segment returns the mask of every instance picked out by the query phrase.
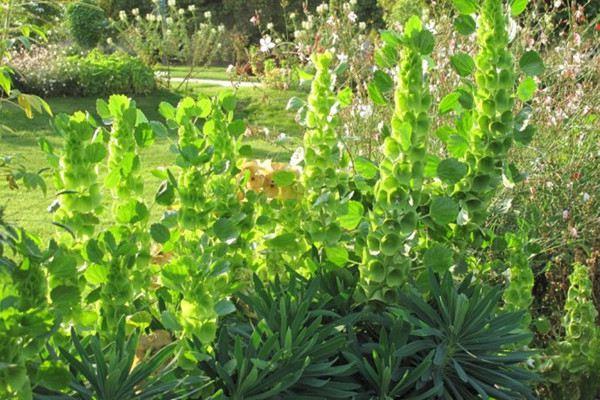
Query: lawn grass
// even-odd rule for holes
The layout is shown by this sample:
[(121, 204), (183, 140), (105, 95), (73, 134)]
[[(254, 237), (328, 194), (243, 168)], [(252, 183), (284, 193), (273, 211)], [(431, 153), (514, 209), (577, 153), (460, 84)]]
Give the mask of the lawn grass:
[[(194, 67), (191, 77), (201, 79), (208, 79), (229, 81), (232, 77), (227, 72), (227, 68), (219, 66), (204, 66), (200, 67)], [(191, 67), (184, 65), (175, 65), (170, 67), (170, 72), (172, 77), (182, 78), (187, 77)], [(155, 71), (167, 71), (168, 67), (164, 65), (159, 65), (155, 67)], [(243, 80), (250, 81), (257, 81), (257, 77), (246, 76)]]
[[(302, 96), (303, 93), (281, 91), (259, 88), (240, 88), (235, 91), (238, 98), (238, 117), (246, 120), (250, 129), (254, 134), (243, 139), (252, 145), (254, 158), (272, 158), (278, 160), (285, 160), (300, 141), (301, 128), (294, 122), (294, 113), (285, 110), (288, 99), (293, 96)], [(62, 138), (54, 133), (51, 127), (51, 120), (48, 116), (38, 115), (29, 120), (17, 109), (4, 107), (0, 113), (0, 120), (11, 128), (13, 132), (3, 132), (0, 140), (2, 144), (2, 155), (11, 155), (24, 164), (30, 171), (39, 170), (48, 166), (44, 153), (39, 149), (38, 142), (39, 138), (44, 137), (54, 146), (58, 148), (62, 145)], [(54, 199), (51, 179), (46, 179), (49, 186), (47, 196), (37, 190), (9, 190), (5, 183), (0, 185), (0, 204), (5, 206), (5, 220), (14, 224), (26, 227), (30, 231), (43, 237), (57, 229), (51, 223), (51, 217), (45, 210)], [(158, 166), (171, 166), (176, 156), (169, 150), (176, 137), (158, 138), (153, 146), (143, 151), (141, 156), (144, 167), (145, 197), (150, 203), (160, 182), (150, 172)], [(163, 90), (147, 96), (134, 96), (138, 106), (150, 120), (162, 120), (157, 111), (160, 102), (165, 101), (175, 104), (183, 95)], [(72, 113), (78, 110), (88, 111), (95, 116), (96, 98), (53, 98), (47, 99), (54, 113)], [(204, 94), (212, 96), (229, 89), (217, 86), (197, 85), (191, 87), (190, 95)], [(285, 132), (290, 138), (289, 142), (279, 146), (274, 139), (281, 132)], [(265, 128), (270, 132), (270, 137), (263, 134)]]

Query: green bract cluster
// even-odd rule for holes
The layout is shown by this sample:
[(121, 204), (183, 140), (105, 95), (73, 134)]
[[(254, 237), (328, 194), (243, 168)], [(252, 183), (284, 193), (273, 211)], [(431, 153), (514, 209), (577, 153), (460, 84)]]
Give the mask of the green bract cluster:
[(562, 341), (558, 342), (555, 351), (546, 366), (547, 370), (547, 376), (550, 382), (549, 389), (552, 399), (570, 398), (580, 400), (592, 400), (596, 398), (600, 383), (600, 357), (598, 350), (600, 343), (600, 330), (597, 325), (598, 313), (594, 306), (592, 294), (592, 283), (585, 265), (576, 262), (569, 278), (570, 284), (564, 310), (563, 325), (565, 333)]
[(392, 52), (403, 44), (400, 56), (401, 61), (398, 71), (398, 82), (394, 97), (395, 105), (391, 123), (392, 129), (389, 137), (385, 139), (383, 150), (384, 158), (380, 165), (380, 177), (375, 188), (375, 201), (371, 224), (371, 231), (367, 240), (368, 255), (364, 261), (362, 273), (369, 288), (370, 297), (386, 300), (393, 300), (390, 296), (394, 292), (386, 288), (397, 288), (407, 281), (412, 262), (411, 246), (408, 242), (414, 239), (414, 233), (419, 219), (417, 211), (428, 199), (423, 194), (423, 184), (427, 155), (427, 145), (430, 126), (429, 108), (431, 104), (431, 97), (428, 91), (423, 68), (423, 57), (433, 50), (433, 37), (430, 32), (424, 29), (419, 19), (415, 17), (407, 21), (402, 38), (388, 31), (383, 37), (386, 44), (382, 51), (384, 54)]
[[(507, 257), (508, 271), (509, 275), (508, 284), (503, 294), (503, 299), (506, 309), (510, 311), (529, 310), (533, 300), (534, 275), (530, 265), (527, 249), (527, 237), (522, 231), (517, 234), (508, 233), (505, 235), (507, 243), (507, 249), (508, 253)], [(531, 313), (527, 312), (524, 316), (523, 321), (523, 325), (526, 329), (531, 322)]]
[(156, 196), (157, 203), (174, 207), (173, 211), (166, 212), (161, 222), (153, 225), (154, 239), (163, 245), (163, 252), (174, 255), (161, 270), (161, 283), (165, 286), (161, 294), (170, 298), (180, 298), (181, 302), (168, 302), (162, 318), (170, 327), (175, 320), (184, 332), (199, 337), (205, 345), (212, 341), (216, 332), (216, 319), (220, 314), (230, 312), (231, 304), (226, 298), (233, 291), (246, 285), (254, 264), (251, 248), (248, 239), (250, 229), (253, 225), (253, 203), (240, 204), (236, 160), (239, 149), (238, 139), (245, 130), (244, 122), (233, 117), (237, 99), (231, 94), (225, 93), (214, 100), (203, 96), (198, 99), (184, 98), (175, 108), (166, 103), (161, 103), (160, 110), (170, 128), (177, 130), (178, 138), (176, 163), (179, 168), (178, 177), (169, 170), (161, 172), (164, 180)]

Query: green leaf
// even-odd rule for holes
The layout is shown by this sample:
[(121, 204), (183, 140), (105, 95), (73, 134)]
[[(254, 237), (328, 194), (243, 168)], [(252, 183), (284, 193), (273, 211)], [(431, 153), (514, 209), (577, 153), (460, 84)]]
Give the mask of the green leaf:
[(131, 224), (139, 222), (144, 220), (149, 217), (149, 212), (145, 204), (142, 202), (133, 199), (125, 203), (119, 205), (116, 210), (116, 220), (120, 223), (127, 223)]
[(216, 303), (214, 307), (215, 311), (219, 317), (223, 317), (224, 316), (232, 313), (236, 311), (236, 307), (235, 306), (231, 301), (227, 299), (223, 299)]
[(337, 100), (340, 104), (342, 107), (346, 107), (352, 104), (353, 93), (351, 88), (349, 87), (345, 87), (345, 88), (338, 92), (337, 97), (336, 95)]
[(465, 35), (469, 35), (475, 32), (476, 28), (476, 23), (474, 19), (469, 15), (459, 15), (454, 21), (454, 27), (460, 34)]
[(459, 101), (461, 94), (457, 92), (453, 92), (443, 97), (439, 104), (439, 111), (442, 115), (454, 110), (459, 109), (460, 105)]
[(96, 110), (98, 114), (102, 119), (102, 120), (107, 121), (111, 120), (111, 114), (107, 102), (102, 99), (97, 99), (96, 104)]
[(452, 0), (452, 2), (454, 6), (460, 14), (472, 14), (478, 11), (478, 4), (476, 0)]
[(346, 264), (349, 258), (348, 252), (345, 248), (338, 246), (334, 247), (329, 247), (325, 248), (325, 252), (327, 259), (337, 266), (342, 268)]
[(240, 234), (240, 230), (238, 226), (233, 222), (229, 218), (221, 217), (214, 223), (213, 228), (215, 235), (222, 241), (229, 244), (234, 242), (238, 238)]
[(97, 240), (93, 239), (89, 239), (85, 246), (85, 251), (84, 255), (87, 260), (99, 264), (103, 264), (103, 252), (100, 247)]
[(412, 15), (406, 22), (404, 25), (404, 33), (407, 37), (411, 37), (416, 33), (422, 31), (423, 27), (421, 19), (416, 15)]
[(434, 48), (435, 42), (434, 36), (430, 31), (426, 30), (421, 31), (412, 35), (411, 40), (414, 45), (421, 55), (425, 56), (431, 54)]
[(156, 203), (164, 206), (168, 206), (174, 203), (175, 197), (175, 193), (173, 187), (169, 181), (165, 179), (161, 184), (155, 197)]
[(451, 198), (446, 196), (440, 197), (434, 197), (431, 203), (429, 213), (432, 219), (437, 223), (441, 225), (446, 225), (455, 222), (459, 212), (459, 208), (455, 201)]
[(373, 81), (380, 91), (382, 93), (388, 92), (392, 89), (394, 85), (393, 80), (388, 74), (378, 69), (374, 74)]
[(229, 134), (235, 137), (237, 137), (244, 133), (246, 129), (246, 123), (242, 120), (237, 119), (231, 122), (228, 126), (228, 130)]
[(296, 175), (294, 172), (290, 171), (282, 170), (277, 170), (273, 175), (273, 180), (277, 186), (281, 187), (285, 187), (292, 186), (296, 180)]
[(464, 53), (458, 53), (450, 57), (452, 58), (450, 60), (452, 66), (457, 72), (461, 77), (466, 77), (472, 74), (475, 68), (475, 64), (472, 58), (468, 54)]
[(298, 246), (296, 239), (296, 235), (292, 233), (285, 233), (274, 237), (266, 241), (267, 245), (270, 247), (283, 250), (295, 250)]
[(286, 110), (291, 111), (296, 111), (298, 110), (306, 104), (306, 102), (302, 99), (298, 97), (295, 96), (290, 98), (286, 106)]
[(367, 179), (374, 179), (377, 175), (379, 170), (377, 166), (371, 161), (361, 156), (355, 158), (354, 163), (354, 167), (357, 173), (361, 176)]
[(528, 76), (520, 83), (517, 89), (517, 95), (521, 101), (526, 102), (532, 99), (536, 90), (537, 90), (537, 85), (535, 81), (532, 77)]
[(67, 306), (75, 304), (79, 304), (80, 298), (79, 288), (75, 286), (69, 285), (60, 285), (53, 289), (50, 293), (50, 297), (53, 303), (57, 304), (60, 307)]
[(225, 110), (229, 112), (233, 112), (235, 109), (237, 102), (236, 98), (232, 93), (228, 92), (222, 92), (219, 96), (221, 103), (222, 106)]
[(539, 75), (543, 73), (545, 68), (543, 61), (538, 52), (534, 51), (526, 51), (522, 56), (519, 61), (519, 65), (521, 69), (525, 73), (530, 76), (535, 76)]
[(374, 103), (374, 104), (379, 105), (386, 105), (387, 103), (386, 99), (385, 98), (378, 87), (375, 83), (376, 82), (370, 82), (367, 88), (369, 96)]
[(364, 211), (364, 208), (362, 204), (356, 201), (349, 201), (347, 205), (347, 213), (339, 217), (338, 221), (341, 227), (348, 230), (352, 230), (356, 228), (359, 224), (361, 222)]
[(91, 264), (85, 269), (84, 276), (87, 282), (92, 285), (101, 285), (108, 282), (109, 269), (105, 265), (99, 264)]
[(520, 131), (516, 131), (514, 135), (514, 140), (523, 145), (527, 145), (531, 142), (537, 131), (536, 127), (532, 125), (529, 125)]
[(38, 367), (37, 378), (39, 384), (46, 388), (54, 390), (61, 390), (67, 387), (71, 382), (71, 375), (67, 368), (55, 362), (45, 361)]
[(103, 143), (96, 142), (98, 143), (93, 143), (85, 147), (85, 158), (88, 162), (93, 164), (101, 162), (107, 156), (107, 151)]
[(175, 107), (172, 105), (166, 102), (161, 102), (159, 105), (159, 112), (164, 118), (168, 120), (172, 120), (175, 119), (176, 111)]
[(457, 183), (467, 174), (468, 170), (467, 165), (461, 162), (454, 158), (448, 158), (440, 162), (437, 167), (437, 174), (440, 179), (444, 182), (448, 184), (453, 185)]
[(170, 238), (170, 232), (168, 228), (163, 225), (158, 223), (155, 223), (151, 225), (150, 229), (150, 233), (154, 241), (158, 243), (166, 243)]
[(453, 263), (453, 254), (452, 250), (445, 246), (437, 243), (425, 251), (423, 258), (423, 262), (425, 267), (433, 269), (436, 273), (444, 273), (449, 270)]
[(511, 14), (514, 18), (515, 17), (521, 14), (527, 8), (528, 0), (512, 0), (510, 7), (511, 7)]
[(468, 148), (468, 143), (461, 135), (453, 134), (449, 136), (447, 144), (447, 149), (449, 153), (452, 157), (460, 158), (464, 156)]
[(395, 233), (389, 233), (385, 235), (381, 240), (380, 247), (381, 253), (386, 256), (391, 256), (395, 255), (401, 251), (402, 249), (403, 242), (399, 235)]

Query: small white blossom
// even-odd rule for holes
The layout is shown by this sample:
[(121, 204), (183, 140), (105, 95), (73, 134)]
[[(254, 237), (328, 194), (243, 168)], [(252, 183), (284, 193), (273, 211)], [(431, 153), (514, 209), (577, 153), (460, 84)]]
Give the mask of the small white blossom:
[(322, 14), (321, 15), (326, 13), (328, 9), (328, 4), (324, 3), (323, 3), (318, 6), (317, 5), (316, 11), (318, 14)]
[(357, 14), (352, 11), (348, 14), (348, 19), (353, 23), (355, 23), (358, 19), (358, 18)]
[(188, 8), (188, 10), (191, 12), (195, 11), (196, 8), (195, 5), (191, 4), (193, 5), (189, 5)]
[(233, 73), (234, 69), (235, 69), (234, 65), (230, 64), (229, 64), (226, 70), (226, 73), (229, 74)]
[(268, 52), (275, 47), (275, 43), (273, 43), (271, 37), (268, 35), (263, 38), (260, 39), (260, 51), (263, 52)]
[(167, 24), (172, 24), (174, 21), (172, 17), (167, 17), (165, 20)]
[(175, 7), (176, 5), (176, 0), (168, 0), (168, 2), (167, 3), (169, 7)]
[(568, 220), (570, 218), (570, 214), (569, 210), (563, 210), (562, 216), (563, 220)]
[(139, 14), (139, 8), (135, 8), (131, 10), (132, 15), (134, 16), (138, 16)]
[(359, 22), (359, 29), (361, 30), (365, 30), (367, 26), (365, 22), (364, 21), (360, 21), (362, 22)]
[(289, 14), (289, 18), (293, 20), (296, 18), (296, 14), (293, 12)]
[(184, 15), (185, 14), (185, 10), (181, 8), (178, 10), (178, 14), (180, 15)]
[(591, 198), (592, 197), (588, 194), (590, 193), (584, 192), (582, 196), (584, 202), (588, 202)]
[(344, 63), (348, 61), (348, 55), (347, 55), (343, 53), (338, 53), (336, 57), (342, 63)]
[(126, 21), (127, 19), (127, 15), (125, 11), (121, 10), (119, 13), (119, 19), (122, 21)]
[(204, 11), (204, 18), (209, 19), (212, 17), (212, 13), (210, 11), (206, 11), (205, 13)]
[(268, 30), (273, 30), (274, 26), (275, 25), (271, 22), (269, 22), (266, 27), (267, 27)]

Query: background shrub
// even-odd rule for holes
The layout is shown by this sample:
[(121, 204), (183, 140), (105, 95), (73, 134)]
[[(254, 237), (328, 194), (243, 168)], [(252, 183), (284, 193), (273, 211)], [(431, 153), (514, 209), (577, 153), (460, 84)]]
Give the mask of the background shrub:
[(10, 63), (16, 72), (16, 87), (24, 92), (46, 96), (64, 96), (68, 95), (91, 96), (105, 96), (113, 93), (134, 94), (147, 94), (153, 91), (156, 86), (152, 69), (148, 67), (141, 61), (124, 53), (118, 52), (107, 56), (98, 50), (93, 51), (86, 55), (67, 55), (67, 49), (56, 46), (33, 47), (28, 51), (24, 50), (17, 52)]
[(148, 94), (155, 88), (154, 72), (140, 60), (124, 53), (118, 52), (107, 56), (96, 50), (83, 57), (75, 56), (67, 58), (77, 72), (77, 85), (82, 95), (87, 96), (103, 96), (113, 93), (136, 94)]
[(84, 48), (92, 48), (96, 46), (102, 38), (108, 27), (108, 20), (103, 9), (96, 4), (93, 0), (86, 0), (70, 4), (67, 10), (68, 18), (68, 22), (71, 34), (77, 44)]

